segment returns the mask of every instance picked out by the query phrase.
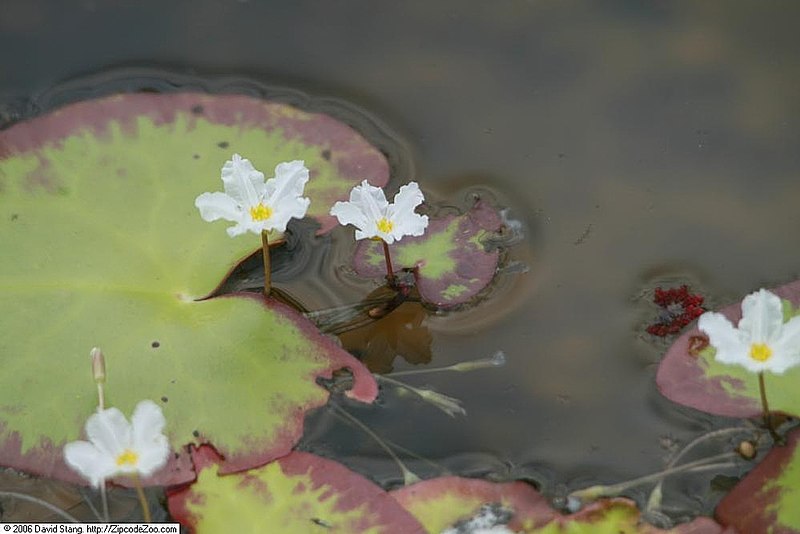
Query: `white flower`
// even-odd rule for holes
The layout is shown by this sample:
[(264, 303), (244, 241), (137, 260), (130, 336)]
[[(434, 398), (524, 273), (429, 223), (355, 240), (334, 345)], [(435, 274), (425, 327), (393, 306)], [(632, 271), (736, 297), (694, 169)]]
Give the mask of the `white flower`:
[(800, 316), (793, 318), (787, 322), (783, 323), (782, 303), (778, 296), (764, 289), (762, 289), (745, 297), (742, 303), (742, 318), (736, 327), (721, 313), (707, 312), (700, 317), (698, 327), (710, 337), (710, 344), (716, 348), (715, 359), (726, 364), (740, 365), (752, 372), (759, 373), (765, 371), (781, 374), (791, 367), (800, 363)]
[(226, 230), (232, 238), (248, 231), (259, 234), (262, 230), (284, 232), (290, 218), (304, 218), (311, 200), (301, 196), (309, 177), (309, 172), (302, 161), (297, 160), (278, 164), (275, 169), (275, 177), (265, 181), (263, 173), (255, 169), (249, 160), (243, 158), (238, 154), (234, 154), (231, 160), (227, 161), (222, 168), (221, 174), (225, 192), (204, 193), (197, 197), (195, 204), (204, 220), (213, 221), (221, 218), (238, 224)]
[(415, 181), (401, 187), (392, 204), (388, 203), (382, 189), (371, 185), (365, 180), (359, 185), (354, 187), (351, 192), (349, 202), (337, 202), (330, 211), (331, 215), (336, 216), (341, 225), (353, 224), (357, 228), (354, 237), (358, 240), (366, 238), (379, 238), (390, 244), (406, 235), (421, 236), (428, 224), (428, 217), (414, 213), (415, 208), (424, 201), (424, 197)]
[(113, 408), (99, 411), (88, 418), (85, 428), (86, 434), (90, 441), (77, 441), (66, 444), (64, 450), (65, 462), (91, 482), (93, 486), (98, 487), (108, 478), (118, 475), (137, 473), (142, 476), (149, 476), (165, 465), (170, 451), (169, 445), (166, 437), (162, 432), (166, 422), (160, 407), (151, 400), (143, 400), (136, 406), (130, 425), (120, 410)]

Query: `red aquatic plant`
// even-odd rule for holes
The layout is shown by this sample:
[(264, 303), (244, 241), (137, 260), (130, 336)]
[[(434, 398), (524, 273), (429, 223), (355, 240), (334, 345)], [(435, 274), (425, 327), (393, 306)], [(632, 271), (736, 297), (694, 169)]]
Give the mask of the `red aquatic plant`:
[(664, 289), (657, 287), (654, 292), (653, 302), (661, 308), (656, 322), (647, 327), (647, 332), (655, 336), (664, 337), (668, 335), (675, 334), (706, 311), (703, 305), (704, 297), (698, 294), (691, 294), (687, 285), (683, 285), (677, 288)]

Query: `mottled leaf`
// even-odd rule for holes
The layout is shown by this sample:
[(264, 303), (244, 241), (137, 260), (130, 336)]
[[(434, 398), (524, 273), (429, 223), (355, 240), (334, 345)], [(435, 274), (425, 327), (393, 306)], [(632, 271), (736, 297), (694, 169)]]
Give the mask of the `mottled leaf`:
[[(682, 334), (667, 351), (659, 366), (656, 379), (659, 390), (672, 401), (714, 414), (733, 417), (753, 417), (762, 413), (757, 375), (739, 366), (722, 364), (715, 360), (713, 346), (699, 351), (690, 351), (690, 344), (703, 333), (695, 327)], [(765, 372), (765, 382), (768, 399), (771, 410), (800, 416), (800, 365), (780, 375)], [(800, 281), (772, 290), (784, 300), (784, 321), (793, 316), (800, 301)], [(737, 303), (718, 310), (736, 325), (741, 317), (741, 304)]]
[(367, 156), (361, 169), (359, 155), (372, 153), (362, 139), (333, 119), (242, 96), (173, 95), (135, 94), (75, 104), (0, 132), (0, 307), (0, 353), (4, 359), (0, 381), (0, 463), (42, 475), (77, 480), (77, 475), (63, 465), (62, 444), (80, 438), (85, 420), (98, 405), (87, 356), (93, 345), (104, 349), (108, 366), (107, 401), (129, 415), (138, 401), (147, 398), (161, 403), (168, 422), (167, 433), (177, 455), (153, 482), (176, 483), (193, 478), (183, 445), (210, 441), (225, 456), (222, 471), (246, 469), (287, 453), (302, 433), (303, 412), (326, 403), (328, 394), (314, 379), (346, 366), (356, 375), (352, 396), (369, 402), (377, 393), (376, 383), (361, 364), (322, 335), (311, 324), (288, 307), (250, 293), (196, 301), (213, 290), (234, 264), (260, 246), (258, 235), (229, 238), (222, 225), (203, 222), (193, 204), (198, 193), (220, 189), (219, 168), (235, 149), (244, 153), (268, 173), (278, 160), (303, 158), (312, 166), (311, 192), (337, 183), (335, 190), (348, 194), (341, 168), (367, 170), (381, 166)]
[(282, 534), (322, 532), (346, 534), (423, 533), (424, 529), (415, 519), (382, 489), (370, 481), (335, 462), (305, 452), (294, 452), (262, 467), (239, 473), (221, 476), (212, 452), (207, 446), (193, 453), (198, 474), (196, 483), (169, 495), (168, 506), (174, 518), (197, 533), (238, 532), (273, 532)]
[(563, 515), (553, 509), (544, 497), (529, 485), (519, 482), (499, 484), (481, 480), (452, 477), (444, 477), (425, 481), (391, 492), (394, 497), (420, 521), (430, 534), (437, 534), (448, 528), (456, 527), (480, 512), (482, 507), (490, 505), (505, 513), (508, 519), (502, 523), (516, 533), (559, 534), (632, 534), (636, 533), (653, 534), (667, 532), (678, 534), (719, 534), (724, 530), (710, 518), (700, 518), (669, 531), (660, 530), (642, 521), (638, 510), (633, 502), (627, 499), (610, 499), (598, 501), (573, 514)]
[(777, 534), (800, 533), (800, 430), (795, 430), (788, 436), (787, 445), (774, 447), (758, 465), (740, 482), (731, 491), (719, 504), (716, 510), (716, 518), (723, 524), (734, 527), (743, 533), (754, 534), (766, 533)]
[[(497, 249), (488, 250), (486, 246), (487, 240), (502, 227), (502, 220), (497, 211), (484, 201), (479, 201), (463, 215), (448, 215), (438, 218), (432, 218), (423, 236), (415, 237), (405, 237), (389, 246), (394, 268), (414, 268), (417, 288), (423, 301), (443, 308), (449, 308), (468, 302), (492, 282), (498, 265), (499, 253)], [(362, 240), (356, 249), (354, 263), (356, 272), (363, 277), (382, 277), (386, 275), (385, 259), (381, 243), (373, 240)]]

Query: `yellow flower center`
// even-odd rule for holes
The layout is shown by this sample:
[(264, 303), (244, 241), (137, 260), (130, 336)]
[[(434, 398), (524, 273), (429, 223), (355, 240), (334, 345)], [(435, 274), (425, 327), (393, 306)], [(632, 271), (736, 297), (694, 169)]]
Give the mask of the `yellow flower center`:
[(381, 218), (377, 223), (377, 227), (381, 232), (386, 233), (390, 233), (395, 225), (392, 222), (385, 218)]
[(772, 354), (772, 350), (768, 345), (761, 343), (755, 343), (751, 345), (750, 354), (751, 358), (762, 363), (770, 358)]
[(116, 459), (117, 466), (134, 466), (138, 461), (138, 454), (130, 449), (125, 449)]
[(263, 221), (269, 219), (272, 215), (272, 209), (260, 202), (259, 204), (250, 208), (250, 212), (251, 218), (255, 221)]

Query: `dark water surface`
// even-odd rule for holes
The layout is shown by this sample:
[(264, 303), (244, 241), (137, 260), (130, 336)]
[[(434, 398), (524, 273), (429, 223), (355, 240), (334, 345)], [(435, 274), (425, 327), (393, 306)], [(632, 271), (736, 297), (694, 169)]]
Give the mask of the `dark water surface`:
[[(463, 400), (469, 417), (452, 419), (415, 399), (387, 395), (381, 407), (350, 409), (381, 435), (459, 473), (531, 478), (551, 495), (597, 482), (614, 482), (662, 469), (669, 442), (685, 443), (708, 429), (730, 423), (680, 407), (661, 397), (654, 385), (655, 366), (666, 345), (643, 331), (658, 312), (650, 302), (653, 286), (687, 283), (707, 296), (709, 306), (732, 302), (757, 288), (783, 284), (800, 276), (797, 234), (800, 229), (800, 31), (799, 2), (603, 2), (497, 1), (373, 2), (139, 1), (135, 2), (3, 0), (0, 4), (0, 99), (4, 122), (92, 93), (70, 88), (69, 80), (114, 68), (142, 78), (138, 67), (163, 68), (184, 81), (239, 77), (349, 102), (394, 136), (395, 184), (415, 178), (438, 203), (463, 205), (470, 191), (484, 190), (523, 224), (525, 238), (510, 254), (530, 266), (527, 273), (503, 277), (488, 301), (462, 313), (426, 318), (434, 366), (506, 352), (508, 364), (501, 369), (407, 378)], [(323, 411), (311, 417), (303, 447), (342, 460), (384, 484), (397, 483), (400, 472), (368, 437)], [(360, 296), (374, 286), (358, 286), (341, 273), (345, 255), (320, 261), (303, 297), (314, 302), (314, 292), (342, 280)], [(317, 300), (328, 306), (348, 298), (335, 290)], [(712, 499), (700, 496), (693, 506), (708, 513)], [(333, 238), (344, 242), (351, 235), (344, 231)]]

